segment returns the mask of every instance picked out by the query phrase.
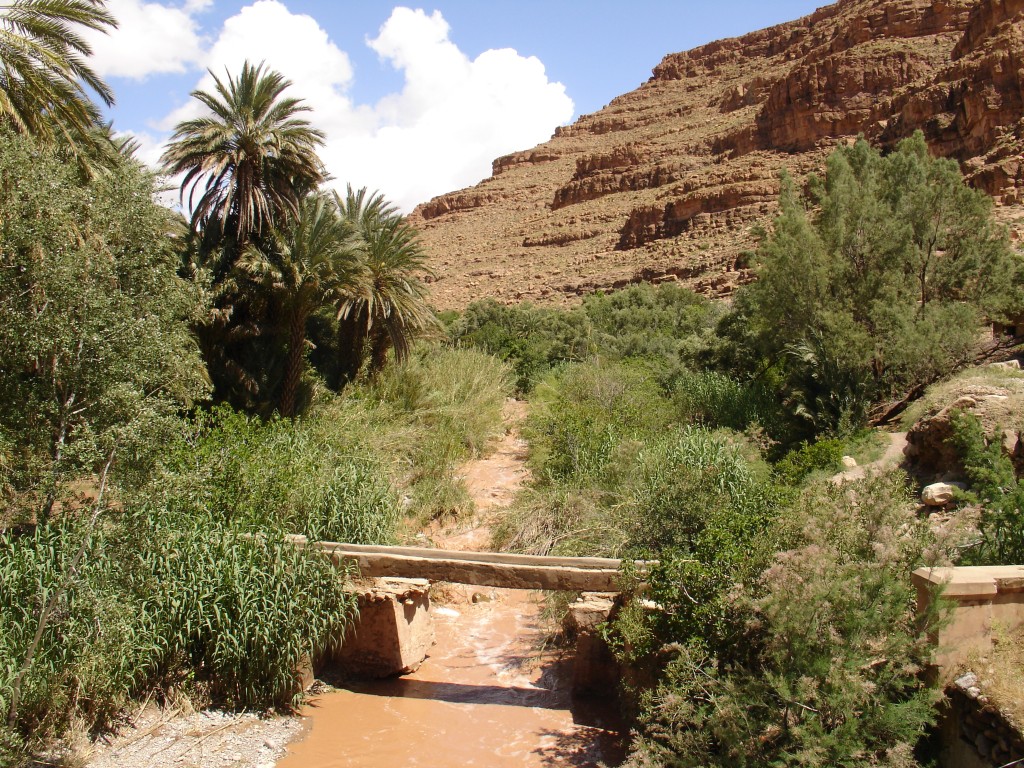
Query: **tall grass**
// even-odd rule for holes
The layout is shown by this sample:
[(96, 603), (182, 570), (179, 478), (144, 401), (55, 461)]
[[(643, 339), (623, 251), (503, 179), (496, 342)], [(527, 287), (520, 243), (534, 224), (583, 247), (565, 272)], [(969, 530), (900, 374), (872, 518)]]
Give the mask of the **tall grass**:
[(380, 406), (384, 414), (383, 432), (401, 432), (403, 443), (394, 447), (402, 462), (395, 479), (405, 494), (409, 514), (421, 522), (445, 516), (457, 517), (472, 512), (473, 504), (463, 482), (457, 476), (458, 467), (464, 461), (481, 453), (489, 441), (503, 431), (502, 407), (512, 388), (509, 367), (494, 357), (478, 350), (421, 346), (405, 365), (390, 368), (363, 390), (352, 393), (353, 398)]
[(312, 657), (339, 640), (356, 607), (334, 568), (324, 555), (298, 551), (283, 539), (280, 529), (247, 530), (205, 514), (186, 515), (157, 507), (108, 510), (105, 522), (94, 532), (74, 578), (70, 578), (69, 563), (86, 533), (74, 519), (39, 527), (29, 534), (0, 533), (0, 702), (5, 721), (10, 708), (14, 682), (37, 632), (42, 605), (53, 596), (58, 597), (22, 686), (15, 727), (0, 726), (0, 764), (10, 764), (28, 747), (59, 733), (74, 718), (96, 727), (108, 721), (129, 699), (162, 680), (174, 679), (211, 693), (215, 699), (234, 706), (261, 707), (290, 704), (298, 692), (297, 667), (302, 657)]

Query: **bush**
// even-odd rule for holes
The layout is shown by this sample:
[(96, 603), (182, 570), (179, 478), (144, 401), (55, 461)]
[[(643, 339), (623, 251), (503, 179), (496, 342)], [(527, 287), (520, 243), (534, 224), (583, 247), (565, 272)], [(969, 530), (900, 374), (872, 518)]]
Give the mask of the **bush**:
[(1024, 563), (1024, 485), (1017, 479), (1013, 463), (1003, 452), (1002, 430), (997, 429), (993, 435), (987, 437), (979, 419), (972, 414), (959, 411), (952, 418), (953, 442), (961, 456), (973, 492), (972, 497), (983, 506), (980, 524), (980, 540), (965, 552), (963, 560), (966, 565), (1010, 565)]
[(522, 394), (529, 393), (546, 374), (563, 363), (584, 360), (591, 354), (593, 347), (591, 340), (592, 330), (586, 316), (578, 310), (564, 310), (536, 307), (530, 304), (507, 306), (490, 299), (470, 304), (462, 316), (449, 325), (453, 343), (476, 347), (508, 363), (514, 374), (516, 391)]
[(527, 428), (532, 450), (531, 459), (545, 482), (570, 486), (594, 482), (606, 488), (614, 488), (619, 477), (611, 463), (620, 449), (664, 428), (672, 417), (660, 389), (650, 380), (649, 371), (642, 364), (595, 361), (571, 366), (551, 377), (537, 391)]
[[(202, 684), (221, 702), (246, 708), (291, 704), (297, 693), (297, 665), (338, 641), (355, 609), (354, 599), (344, 592), (342, 579), (325, 556), (296, 550), (275, 527), (242, 530), (205, 514), (186, 515), (152, 506), (124, 511), (106, 510), (107, 518), (91, 533), (71, 520), (38, 527), (30, 534), (0, 533), (0, 573), (5, 585), (0, 601), (0, 706), (6, 719), (11, 705), (14, 683), (36, 633), (43, 602), (56, 598), (24, 682), (15, 730), (3, 737), (11, 754), (61, 732), (73, 718), (100, 727), (133, 696), (161, 680), (182, 679)], [(69, 567), (86, 535), (84, 555), (75, 573)]]
[(388, 480), (386, 468), (367, 445), (337, 429), (326, 414), (295, 421), (279, 420), (266, 423), (223, 407), (199, 418), (191, 432), (170, 452), (162, 471), (147, 493), (151, 502), (156, 499), (172, 513), (193, 517), (206, 515), (241, 529), (261, 530), (269, 525), (317, 539), (358, 543), (386, 543), (392, 540), (399, 513), (398, 498)]
[(786, 514), (780, 514), (769, 536), (783, 548), (758, 577), (734, 583), (726, 602), (743, 634), (729, 643), (708, 643), (707, 634), (659, 636), (674, 656), (657, 688), (646, 696), (642, 733), (634, 744), (633, 766), (732, 766), (739, 765), (832, 766), (917, 766), (913, 747), (935, 717), (936, 692), (923, 684), (921, 672), (931, 653), (926, 634), (935, 628), (939, 615), (917, 617), (909, 571), (929, 562), (930, 533), (926, 524), (916, 520), (903, 475), (895, 473), (841, 488), (824, 483), (809, 488)]
[(814, 472), (823, 471), (833, 472), (839, 469), (844, 452), (844, 443), (836, 439), (820, 439), (812, 443), (803, 442), (796, 448), (789, 451), (775, 466), (776, 473), (780, 481), (788, 485), (799, 485)]

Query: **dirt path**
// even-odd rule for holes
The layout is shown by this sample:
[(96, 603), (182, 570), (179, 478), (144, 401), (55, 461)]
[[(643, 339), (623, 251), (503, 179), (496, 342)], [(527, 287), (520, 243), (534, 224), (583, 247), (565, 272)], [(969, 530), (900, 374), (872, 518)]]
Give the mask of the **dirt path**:
[[(313, 700), (305, 712), (311, 727), (307, 738), (293, 743), (277, 768), (389, 768), (396, 765), (517, 767), (617, 765), (623, 754), (616, 715), (606, 706), (573, 702), (565, 663), (545, 643), (548, 632), (537, 593), (452, 585), (438, 591), (432, 610), (438, 640), (419, 670), (402, 678), (353, 684)], [(526, 404), (510, 400), (505, 407), (506, 432), (487, 456), (468, 462), (460, 470), (476, 508), (474, 516), (447, 529), (436, 527), (426, 533), (437, 547), (477, 551), (488, 547), (494, 514), (508, 505), (528, 477), (526, 464), (527, 446), (518, 434)]]
[(845, 470), (835, 475), (831, 479), (834, 484), (862, 479), (870, 472), (881, 472), (899, 466), (904, 459), (904, 450), (907, 445), (907, 432), (894, 432), (886, 433), (889, 441), (882, 456), (874, 461)]
[(492, 526), (496, 512), (508, 507), (520, 489), (529, 480), (529, 471), (526, 465), (529, 445), (520, 437), (520, 428), (527, 412), (526, 402), (508, 399), (503, 410), (505, 432), (487, 456), (465, 462), (459, 472), (474, 503), (475, 511), (471, 520), (457, 521), (450, 529), (437, 526), (427, 532), (429, 540), (439, 548), (469, 551), (482, 551), (489, 547)]

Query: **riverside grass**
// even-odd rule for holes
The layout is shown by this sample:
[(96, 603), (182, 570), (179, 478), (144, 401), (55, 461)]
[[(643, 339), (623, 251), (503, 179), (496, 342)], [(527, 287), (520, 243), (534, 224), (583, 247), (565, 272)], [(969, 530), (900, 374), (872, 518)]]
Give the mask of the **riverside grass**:
[[(375, 379), (322, 401), (302, 419), (265, 421), (220, 407), (180, 423), (176, 439), (164, 445), (158, 466), (143, 485), (117, 488), (94, 530), (87, 531), (72, 502), (48, 525), (0, 532), (0, 708), (7, 714), (12, 683), (38, 625), (39, 608), (57, 589), (62, 591), (29, 671), (14, 728), (0, 727), (0, 765), (13, 764), (75, 722), (90, 730), (105, 727), (132, 699), (171, 685), (189, 695), (235, 707), (291, 706), (297, 692), (295, 670), (302, 657), (314, 657), (340, 639), (355, 607), (331, 563), (312, 551), (298, 552), (284, 541), (284, 534), (302, 532), (313, 538), (373, 543), (394, 542), (404, 496), (430, 498), (430, 487), (461, 488), (453, 473), (461, 459), (480, 451), (502, 427), (501, 410), (508, 387), (507, 366), (478, 351), (423, 347), (406, 365), (389, 368)], [(67, 562), (87, 535), (90, 539), (79, 571), (68, 579)]]

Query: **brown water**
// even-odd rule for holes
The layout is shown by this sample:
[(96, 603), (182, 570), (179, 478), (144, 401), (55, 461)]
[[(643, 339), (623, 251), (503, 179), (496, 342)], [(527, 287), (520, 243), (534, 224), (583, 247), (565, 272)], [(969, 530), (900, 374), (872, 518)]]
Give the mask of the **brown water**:
[(496, 589), (496, 601), (432, 607), (438, 641), (417, 673), (400, 678), (362, 683), (315, 698), (303, 711), (311, 727), (305, 740), (293, 744), (277, 768), (337, 768), (357, 765), (365, 768), (479, 766), (590, 766), (602, 762), (614, 766), (623, 759), (619, 726), (609, 701), (573, 703), (568, 689), (571, 669), (553, 653), (540, 647), (546, 634), (539, 617), (539, 607), (530, 593)]

